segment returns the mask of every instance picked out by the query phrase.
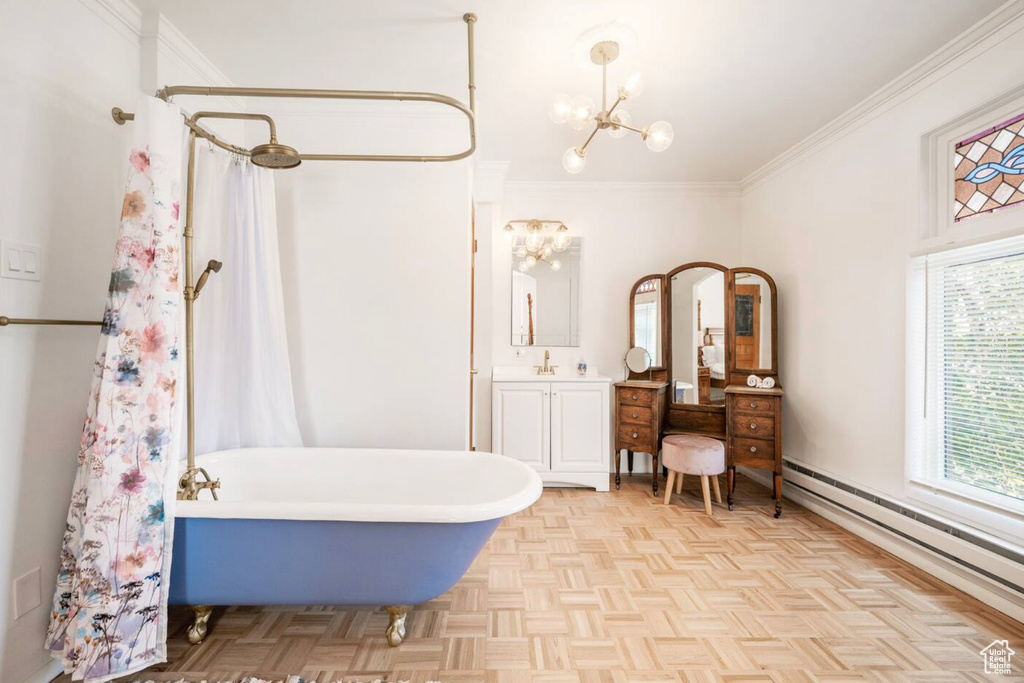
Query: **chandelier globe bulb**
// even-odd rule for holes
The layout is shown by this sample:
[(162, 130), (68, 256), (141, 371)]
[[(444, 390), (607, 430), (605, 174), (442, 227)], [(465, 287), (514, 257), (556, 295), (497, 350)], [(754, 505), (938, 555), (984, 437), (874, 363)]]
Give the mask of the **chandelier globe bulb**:
[(670, 147), (674, 138), (674, 131), (671, 125), (665, 121), (657, 121), (644, 130), (644, 139), (647, 146), (651, 151), (658, 152), (664, 151)]

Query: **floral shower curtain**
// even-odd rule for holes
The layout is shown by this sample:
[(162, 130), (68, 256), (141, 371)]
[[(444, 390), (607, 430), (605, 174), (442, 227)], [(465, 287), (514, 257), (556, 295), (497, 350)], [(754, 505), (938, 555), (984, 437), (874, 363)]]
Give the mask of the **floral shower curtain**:
[(78, 457), (78, 468), (71, 499), (46, 644), (75, 680), (106, 681), (166, 660), (166, 617), (177, 466), (176, 396), (179, 349), (179, 305), (181, 301), (179, 208), (183, 128), (179, 107), (147, 97), (136, 108), (135, 135), (95, 370)]

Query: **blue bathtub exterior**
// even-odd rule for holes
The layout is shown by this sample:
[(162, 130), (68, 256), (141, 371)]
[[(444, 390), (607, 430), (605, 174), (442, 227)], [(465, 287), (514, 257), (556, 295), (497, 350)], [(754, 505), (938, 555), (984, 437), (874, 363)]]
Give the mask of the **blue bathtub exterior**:
[(339, 605), (368, 606), (417, 605), (443, 595), (460, 580), (502, 519), (465, 523), (410, 523), (199, 518), (177, 518), (175, 523), (170, 592), (170, 604), (207, 605)]

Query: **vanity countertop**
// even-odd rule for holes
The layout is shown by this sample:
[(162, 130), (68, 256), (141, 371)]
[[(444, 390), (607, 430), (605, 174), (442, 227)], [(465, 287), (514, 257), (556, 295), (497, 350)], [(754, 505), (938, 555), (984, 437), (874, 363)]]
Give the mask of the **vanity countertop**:
[(494, 367), (492, 373), (492, 382), (603, 382), (607, 383), (612, 382), (611, 378), (594, 373), (583, 376), (578, 375), (575, 370), (563, 370), (557, 367), (555, 375), (538, 375), (536, 369), (531, 366), (510, 366), (508, 367)]

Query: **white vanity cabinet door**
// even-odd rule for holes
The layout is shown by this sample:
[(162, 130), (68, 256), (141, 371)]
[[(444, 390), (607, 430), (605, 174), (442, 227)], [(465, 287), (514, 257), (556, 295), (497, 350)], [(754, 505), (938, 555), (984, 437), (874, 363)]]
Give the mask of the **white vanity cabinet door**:
[(610, 447), (609, 385), (603, 382), (551, 383), (551, 470), (556, 471), (579, 472), (608, 472)]
[(493, 384), (492, 401), (492, 452), (512, 457), (532, 466), (539, 471), (545, 472), (550, 470), (550, 385), (546, 383), (535, 383), (499, 382)]

